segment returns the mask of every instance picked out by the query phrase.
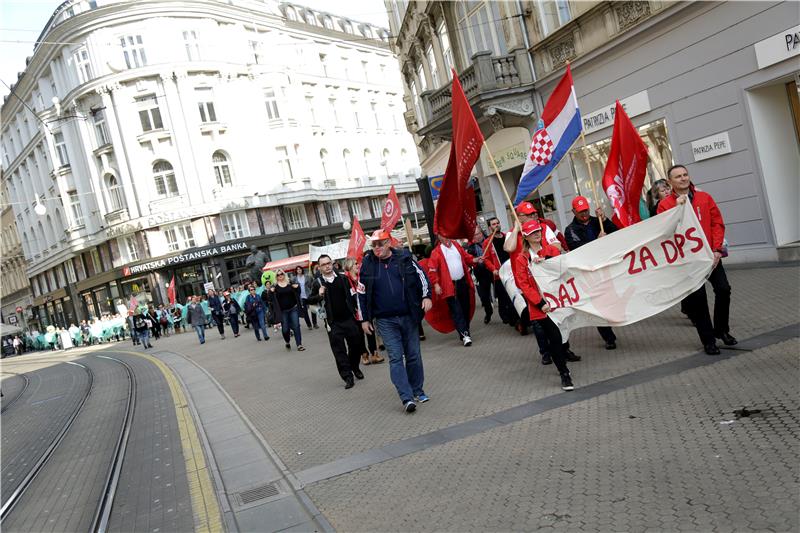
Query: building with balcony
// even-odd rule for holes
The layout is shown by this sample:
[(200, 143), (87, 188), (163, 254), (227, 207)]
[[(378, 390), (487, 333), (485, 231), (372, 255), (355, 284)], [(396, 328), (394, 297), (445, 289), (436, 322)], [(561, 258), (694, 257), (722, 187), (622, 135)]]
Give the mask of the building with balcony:
[(169, 2), (165, 1), (71, 0), (57, 8), (38, 40), (59, 43), (38, 46), (3, 105), (2, 150), (3, 182), (13, 209), (37, 309), (43, 323), (65, 324), (118, 309), (133, 297), (140, 301), (164, 301), (166, 284), (175, 276), (179, 297), (200, 292), (207, 281), (223, 287), (239, 282), (246, 274), (244, 262), (251, 244), (266, 250), (272, 260), (302, 255), (310, 244), (326, 244), (348, 235), (341, 224), (357, 216), (367, 229), (378, 224), (382, 203), (394, 184), (405, 212), (423, 216), (415, 179), (419, 174), (414, 144), (403, 123), (403, 88), (385, 29), (284, 2), (253, 0)]
[(0, 189), (0, 312), (0, 322), (25, 328), (29, 325), (35, 326), (32, 304), (32, 296), (29, 282), (26, 273), (26, 263), (21, 244), (12, 207), (9, 203), (4, 189)]
[[(563, 227), (571, 221), (570, 200), (578, 193), (593, 201), (589, 165), (596, 182), (601, 178), (610, 144), (615, 100), (620, 100), (648, 147), (650, 156), (645, 186), (662, 177), (673, 163), (685, 163), (696, 185), (714, 195), (725, 218), (732, 262), (760, 261), (799, 258), (800, 223), (795, 205), (800, 197), (800, 103), (798, 99), (800, 43), (800, 22), (796, 2), (719, 2), (522, 0), (518, 2), (387, 2), (406, 89), (406, 122), (415, 136), (423, 172), (431, 176), (443, 173), (449, 151), (449, 66), (454, 66), (512, 197), (539, 115), (569, 60), (583, 121), (586, 149), (579, 140), (548, 182), (531, 198)], [(506, 208), (484, 151), (474, 171), (479, 181), (484, 213), (502, 215)], [(611, 212), (606, 197), (600, 192), (600, 204)], [(495, 104), (507, 98), (516, 105)]]

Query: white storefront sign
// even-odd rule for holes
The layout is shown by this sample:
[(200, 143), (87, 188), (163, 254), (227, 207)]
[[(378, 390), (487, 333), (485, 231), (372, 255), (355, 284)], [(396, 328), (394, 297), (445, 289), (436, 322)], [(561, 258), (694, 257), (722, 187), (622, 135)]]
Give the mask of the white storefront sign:
[(691, 142), (693, 156), (695, 161), (699, 161), (716, 157), (722, 155), (727, 154), (731, 152), (731, 147), (728, 132), (726, 131), (721, 133), (700, 139)]
[(766, 67), (785, 60), (800, 55), (800, 26), (795, 26), (761, 41), (754, 45), (758, 68), (762, 69)]
[[(582, 115), (583, 130), (586, 135), (613, 125), (616, 106), (615, 102), (604, 107), (587, 114)], [(651, 109), (647, 89), (619, 101), (627, 114), (631, 118), (647, 112)]]

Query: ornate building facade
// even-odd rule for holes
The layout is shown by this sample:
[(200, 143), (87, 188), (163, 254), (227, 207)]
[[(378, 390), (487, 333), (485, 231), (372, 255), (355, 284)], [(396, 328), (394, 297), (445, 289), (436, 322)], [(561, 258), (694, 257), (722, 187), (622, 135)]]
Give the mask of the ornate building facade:
[(342, 224), (357, 216), (368, 229), (379, 222), (382, 202), (394, 184), (405, 212), (422, 214), (415, 178), (419, 175), (413, 140), (403, 125), (403, 89), (385, 29), (284, 2), (247, 0), (166, 2), (159, 0), (135, 2), (74, 0), (60, 5), (42, 32), (39, 45), (2, 106), (3, 183), (16, 221), (37, 312), (43, 323), (65, 324), (115, 310), (134, 296), (140, 301), (164, 301), (166, 284), (175, 276), (179, 297), (200, 291), (206, 281), (224, 287), (242, 279), (250, 245), (266, 249), (273, 261), (305, 254), (310, 244), (325, 244), (347, 236)]
[[(716, 197), (726, 221), (731, 263), (799, 258), (800, 223), (795, 205), (800, 193), (797, 171), (800, 166), (800, 104), (798, 100), (800, 42), (796, 2), (719, 2), (522, 0), (517, 2), (386, 2), (406, 88), (407, 126), (415, 136), (423, 172), (429, 176), (443, 174), (449, 152), (449, 66), (456, 70), (512, 198), (543, 105), (564, 72), (566, 62), (570, 63), (583, 122), (586, 146), (579, 140), (548, 182), (532, 198), (563, 227), (571, 221), (570, 200), (578, 193), (592, 199), (590, 176), (600, 181), (610, 145), (615, 100), (620, 100), (647, 145), (650, 156), (645, 186), (663, 177), (672, 163), (685, 163), (696, 184)], [(496, 214), (506, 223), (506, 206), (485, 151), (475, 169), (485, 215)], [(608, 210), (608, 203), (601, 191), (600, 204)]]

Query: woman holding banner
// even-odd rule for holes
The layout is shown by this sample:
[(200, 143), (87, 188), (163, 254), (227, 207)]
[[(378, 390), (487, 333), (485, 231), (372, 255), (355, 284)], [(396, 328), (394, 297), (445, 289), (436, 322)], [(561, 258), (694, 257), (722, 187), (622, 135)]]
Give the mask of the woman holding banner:
[(522, 234), (524, 238), (522, 253), (515, 255), (516, 268), (513, 269), (515, 282), (527, 301), (530, 319), (538, 323), (547, 336), (549, 351), (551, 357), (561, 376), (562, 390), (569, 391), (574, 389), (567, 363), (560, 332), (557, 326), (547, 315), (550, 310), (550, 306), (544, 298), (531, 272), (532, 265), (543, 261), (547, 258), (559, 255), (559, 251), (553, 246), (542, 242), (542, 226), (538, 220), (529, 220), (522, 225)]

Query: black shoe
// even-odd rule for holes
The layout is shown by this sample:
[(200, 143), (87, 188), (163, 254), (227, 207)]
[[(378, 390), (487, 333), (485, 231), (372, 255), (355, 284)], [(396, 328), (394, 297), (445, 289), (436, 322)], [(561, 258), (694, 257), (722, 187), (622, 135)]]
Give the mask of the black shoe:
[(285, 343), (285, 347), (288, 351), (289, 349), (290, 351), (291, 347), (290, 343)]
[(727, 332), (717, 336), (726, 346), (732, 346), (738, 344), (738, 343), (737, 339), (736, 339), (728, 333)]
[(566, 350), (565, 353), (565, 357), (568, 362), (576, 362), (581, 361), (582, 358), (570, 350)]
[(352, 377), (350, 377), (345, 380), (345, 389), (349, 389), (354, 387), (354, 381)]
[(707, 355), (719, 355), (720, 351), (718, 347), (715, 343), (711, 343), (704, 346), (704, 350)]
[(543, 365), (548, 365), (552, 364), (552, 360), (549, 354), (544, 354), (543, 356), (542, 354), (541, 363)]
[(488, 324), (491, 320), (492, 315), (490, 314), (486, 314), (484, 318), (484, 324)]
[(574, 390), (574, 386), (572, 382), (570, 374), (563, 374), (561, 377), (562, 386), (562, 390), (566, 391), (570, 391)]
[(605, 344), (605, 349), (608, 350), (613, 350), (617, 348), (616, 343), (615, 341), (607, 341)]
[[(379, 346), (379, 350), (383, 351), (385, 350), (385, 346), (384, 344), (380, 344)], [(422, 335), (421, 338), (425, 336), (423, 335)]]
[(415, 412), (416, 408), (416, 406), (415, 402), (411, 401), (405, 401), (403, 407), (405, 412), (407, 413), (411, 413)]
[(364, 379), (364, 374), (358, 369), (357, 369), (353, 371), (355, 378), (360, 379), (358, 380)]

